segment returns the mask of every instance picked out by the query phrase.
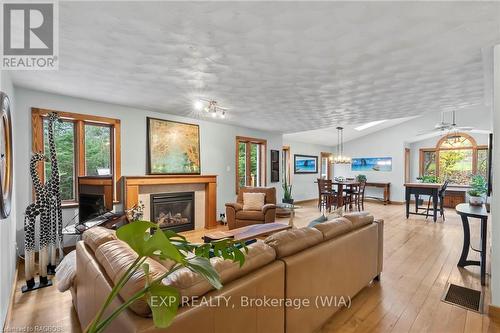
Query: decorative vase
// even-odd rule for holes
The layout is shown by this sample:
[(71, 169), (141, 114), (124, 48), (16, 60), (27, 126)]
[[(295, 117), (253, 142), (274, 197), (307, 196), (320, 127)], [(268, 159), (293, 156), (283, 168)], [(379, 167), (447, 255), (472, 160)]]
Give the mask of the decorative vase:
[(292, 204), (294, 203), (294, 199), (287, 199), (283, 198), (282, 201), (283, 203)]
[(481, 206), (484, 202), (484, 200), (482, 196), (469, 196), (469, 204), (472, 205), (477, 206)]

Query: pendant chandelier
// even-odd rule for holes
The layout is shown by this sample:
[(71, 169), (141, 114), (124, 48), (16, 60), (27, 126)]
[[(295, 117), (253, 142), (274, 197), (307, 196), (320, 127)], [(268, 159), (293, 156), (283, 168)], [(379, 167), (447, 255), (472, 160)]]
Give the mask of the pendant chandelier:
[(351, 162), (351, 158), (347, 156), (344, 155), (343, 133), (343, 127), (337, 127), (338, 134), (338, 138), (337, 155), (334, 157), (333, 162), (335, 164), (350, 164)]

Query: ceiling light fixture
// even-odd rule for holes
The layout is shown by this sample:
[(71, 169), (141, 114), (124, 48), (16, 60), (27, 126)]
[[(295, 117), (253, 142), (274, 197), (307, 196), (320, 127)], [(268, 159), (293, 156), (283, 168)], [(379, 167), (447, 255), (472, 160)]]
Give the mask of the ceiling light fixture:
[(218, 117), (222, 119), (225, 119), (226, 115), (226, 110), (229, 110), (226, 108), (222, 107), (217, 104), (217, 101), (213, 100), (208, 100), (203, 99), (196, 101), (194, 104), (195, 109), (200, 111), (202, 110), (213, 117), (214, 118)]
[(361, 131), (367, 129), (374, 126), (378, 125), (387, 121), (388, 120), (380, 120), (378, 121), (374, 121), (367, 123), (364, 124), (354, 128), (356, 129), (354, 130)]
[(338, 132), (338, 134), (337, 132), (338, 138), (337, 155), (334, 157), (333, 162), (335, 164), (350, 164), (351, 162), (351, 158), (344, 155), (343, 133), (343, 127), (338, 127), (336, 128)]

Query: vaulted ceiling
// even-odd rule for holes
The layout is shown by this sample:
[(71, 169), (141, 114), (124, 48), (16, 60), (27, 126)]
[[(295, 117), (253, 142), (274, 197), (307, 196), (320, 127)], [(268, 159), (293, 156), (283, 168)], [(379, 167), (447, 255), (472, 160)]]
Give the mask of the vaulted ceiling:
[(289, 133), (340, 125), (357, 124), (375, 120), (405, 117), (452, 108), (483, 104), (488, 97), (487, 55), (494, 44), (500, 43), (500, 2), (259, 2), (60, 2), (59, 19), (60, 23), (59, 34), (60, 63), (58, 71), (19, 71), (12, 74), (16, 85), (73, 96), (149, 109), (191, 117), (204, 118), (203, 114), (193, 109), (193, 102), (200, 97), (212, 99), (231, 109), (225, 122), (242, 126)]

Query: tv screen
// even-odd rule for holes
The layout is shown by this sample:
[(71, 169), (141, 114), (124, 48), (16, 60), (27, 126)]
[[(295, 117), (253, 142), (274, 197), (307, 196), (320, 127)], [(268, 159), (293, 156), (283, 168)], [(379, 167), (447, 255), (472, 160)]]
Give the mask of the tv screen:
[(104, 202), (104, 195), (94, 194), (87, 194), (79, 193), (79, 222), (83, 223), (91, 219), (101, 215), (107, 212)]

